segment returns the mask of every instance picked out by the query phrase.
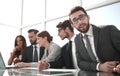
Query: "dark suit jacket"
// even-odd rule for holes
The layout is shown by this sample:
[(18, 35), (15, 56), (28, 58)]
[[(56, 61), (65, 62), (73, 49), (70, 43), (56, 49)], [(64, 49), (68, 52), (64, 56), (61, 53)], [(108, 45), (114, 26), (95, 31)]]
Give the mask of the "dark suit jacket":
[[(96, 53), (101, 63), (103, 63), (107, 61), (120, 61), (120, 31), (115, 27), (111, 25), (110, 26), (106, 26), (101, 28), (95, 27), (97, 26), (92, 25), (93, 29), (94, 41)], [(92, 61), (92, 60), (89, 56), (86, 50), (84, 45), (83, 44), (81, 40), (81, 37), (77, 35), (75, 39), (76, 49), (77, 62), (80, 69), (94, 71), (96, 71), (96, 66), (98, 62), (96, 61)]]
[[(33, 46), (31, 45), (25, 48), (24, 53), (22, 57), (22, 60), (20, 61), (25, 62), (33, 62)], [(40, 47), (40, 52), (39, 59), (40, 61), (44, 53), (44, 47)]]
[(68, 47), (68, 43), (66, 43), (62, 48), (61, 52), (61, 56), (57, 61), (51, 62), (50, 63), (50, 68), (60, 68), (64, 67), (68, 69), (73, 69), (75, 67), (73, 67), (72, 54), (72, 49), (71, 51)]

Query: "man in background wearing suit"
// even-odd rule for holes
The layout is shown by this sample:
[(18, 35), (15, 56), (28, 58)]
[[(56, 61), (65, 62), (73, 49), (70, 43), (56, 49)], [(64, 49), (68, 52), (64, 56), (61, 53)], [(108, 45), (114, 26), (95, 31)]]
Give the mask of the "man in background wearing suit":
[[(28, 34), (29, 40), (31, 44), (30, 46), (26, 47), (24, 53), (22, 57), (22, 60), (20, 61), (23, 61), (15, 65), (20, 66), (32, 66), (32, 63), (30, 65), (30, 62), (37, 62), (40, 60), (41, 60), (42, 57), (44, 53), (44, 47), (40, 47), (37, 43), (37, 34), (39, 31), (35, 29), (30, 29), (29, 31), (28, 29)], [(37, 50), (37, 60), (34, 60), (36, 55), (35, 54), (35, 50)], [(36, 66), (38, 65), (35, 63), (35, 67)], [(33, 64), (34, 67), (34, 63)]]
[[(61, 57), (57, 60), (53, 62), (49, 62), (49, 67), (52, 68), (63, 68), (72, 69), (76, 69), (74, 68), (78, 69), (77, 64), (75, 52), (75, 49), (72, 49), (72, 46), (76, 46), (74, 44), (74, 39), (75, 35), (74, 34), (74, 30), (69, 21), (70, 20), (65, 20), (64, 22), (60, 22), (56, 27), (58, 28), (58, 34), (59, 36), (63, 41), (66, 37), (69, 41), (69, 42), (65, 44), (62, 48), (61, 53)], [(39, 70), (46, 69), (44, 68), (48, 67), (47, 63), (43, 62), (43, 64), (39, 65)], [(70, 42), (72, 42), (71, 46), (70, 47)]]
[[(77, 62), (80, 69), (84, 70), (95, 71), (112, 72), (116, 72), (120, 73), (119, 60), (120, 62), (120, 32), (115, 26), (111, 25), (110, 26), (98, 27), (89, 23), (90, 18), (84, 8), (83, 8), (79, 6), (75, 6), (71, 11), (69, 15), (69, 18), (71, 22), (71, 25), (75, 28), (81, 33), (77, 35), (76, 35), (75, 39), (76, 49)], [(89, 47), (88, 45), (88, 40), (90, 41), (90, 45)], [(91, 46), (91, 50), (90, 50), (90, 46)], [(88, 46), (89, 48), (89, 50), (88, 50)], [(88, 52), (90, 51), (91, 51), (92, 52)]]

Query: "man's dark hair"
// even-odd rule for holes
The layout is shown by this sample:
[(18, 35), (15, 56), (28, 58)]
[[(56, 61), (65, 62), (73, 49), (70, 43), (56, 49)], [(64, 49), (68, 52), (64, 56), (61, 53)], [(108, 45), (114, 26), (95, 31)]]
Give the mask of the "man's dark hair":
[(71, 31), (72, 32), (74, 32), (74, 30), (72, 26), (71, 25), (70, 21), (68, 20), (63, 21), (65, 22), (59, 22), (59, 23), (56, 27), (61, 29), (65, 29), (64, 30), (68, 27)]
[(81, 11), (83, 11), (87, 16), (87, 14), (86, 10), (82, 7), (81, 6), (77, 6), (73, 8), (69, 14), (69, 16), (74, 13), (80, 10)]
[(29, 32), (28, 33), (34, 32), (36, 35), (39, 31), (35, 29), (31, 29), (27, 31)]

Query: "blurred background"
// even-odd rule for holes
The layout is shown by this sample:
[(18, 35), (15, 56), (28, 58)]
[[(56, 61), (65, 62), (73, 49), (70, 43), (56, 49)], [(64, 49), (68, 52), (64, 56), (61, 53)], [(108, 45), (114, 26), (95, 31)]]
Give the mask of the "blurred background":
[[(62, 41), (59, 37), (58, 35), (58, 31), (56, 27), (56, 25), (60, 22), (65, 20), (68, 19), (68, 15), (71, 9), (76, 6), (81, 6), (85, 8), (88, 13), (90, 17), (90, 22), (98, 26), (105, 25), (115, 25), (119, 30), (120, 28), (120, 0), (0, 0), (0, 51), (2, 54), (6, 64), (7, 64), (8, 59), (14, 47), (14, 41), (16, 36), (20, 34), (21, 34), (26, 38), (27, 44), (28, 45), (30, 45), (27, 31), (32, 28), (37, 29), (41, 32), (41, 31), (46, 30), (53, 36), (53, 41), (59, 45), (62, 46), (68, 41), (66, 40)], [(76, 29), (75, 32), (77, 33)]]

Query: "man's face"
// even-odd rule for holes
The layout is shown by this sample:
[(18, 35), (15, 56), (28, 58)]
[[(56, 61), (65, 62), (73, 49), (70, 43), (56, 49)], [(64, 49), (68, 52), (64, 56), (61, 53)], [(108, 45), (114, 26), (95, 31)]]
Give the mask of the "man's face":
[(35, 44), (36, 44), (37, 37), (35, 33), (33, 32), (29, 32), (31, 33), (28, 33), (29, 40), (32, 45)]
[(86, 33), (88, 31), (89, 27), (89, 16), (87, 15), (82, 11), (78, 11), (74, 13), (69, 16), (72, 23), (73, 28), (74, 27), (79, 31), (83, 33)]
[(67, 34), (64, 29), (58, 28), (58, 36), (63, 40), (66, 38)]

